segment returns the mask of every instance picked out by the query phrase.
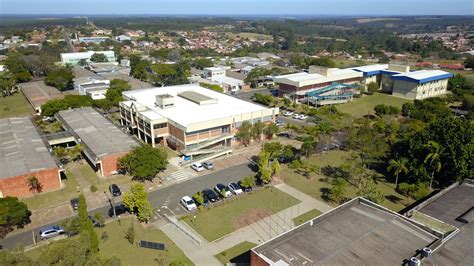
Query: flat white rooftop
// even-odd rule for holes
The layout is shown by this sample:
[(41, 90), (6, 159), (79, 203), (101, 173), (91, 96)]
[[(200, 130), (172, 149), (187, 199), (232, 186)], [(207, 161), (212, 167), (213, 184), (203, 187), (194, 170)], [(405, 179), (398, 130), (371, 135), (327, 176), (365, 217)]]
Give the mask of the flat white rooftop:
[[(146, 111), (146, 117), (152, 117), (152, 112), (156, 113), (156, 118), (165, 117), (185, 127), (192, 124), (227, 118), (253, 112), (264, 111), (268, 111), (268, 108), (232, 97), (200, 86), (195, 84), (182, 85), (165, 87), (159, 87), (123, 92), (124, 99), (133, 101), (143, 106), (145, 106), (150, 110)], [(217, 99), (217, 103), (199, 104), (177, 94), (188, 91), (194, 92), (206, 97)], [(175, 97), (175, 107), (162, 109), (155, 105), (156, 99), (156, 95), (161, 95), (168, 94)], [(127, 101), (123, 104), (130, 105), (131, 101)]]
[(364, 73), (351, 69), (344, 69), (332, 68), (330, 73), (331, 74), (327, 76), (316, 73), (308, 73), (304, 72), (296, 73), (292, 74), (282, 75), (275, 77), (275, 81), (278, 83), (288, 84), (299, 87), (316, 84), (328, 82), (332, 82), (347, 79), (362, 77)]

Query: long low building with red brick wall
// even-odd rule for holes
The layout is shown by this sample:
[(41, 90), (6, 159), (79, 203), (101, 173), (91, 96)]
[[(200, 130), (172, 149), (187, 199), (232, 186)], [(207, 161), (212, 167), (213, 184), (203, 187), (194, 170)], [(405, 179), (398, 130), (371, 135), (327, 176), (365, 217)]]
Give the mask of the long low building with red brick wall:
[(119, 158), (127, 154), (134, 147), (139, 145), (135, 139), (122, 131), (116, 126), (93, 108), (88, 107), (86, 108), (74, 109), (66, 110), (58, 112), (57, 117), (62, 123), (64, 128), (73, 134), (76, 141), (84, 146), (84, 151), (85, 159), (90, 163), (94, 170), (102, 176), (110, 176), (117, 172), (117, 162)]
[[(61, 170), (48, 148), (46, 143), (42, 140), (32, 122), (27, 116), (22, 118), (14, 118), (0, 119), (0, 197), (12, 196), (19, 197), (27, 197), (40, 192), (40, 193), (61, 189), (62, 186), (60, 172)], [(37, 189), (33, 189), (29, 184), (29, 179), (34, 176), (39, 182)]]

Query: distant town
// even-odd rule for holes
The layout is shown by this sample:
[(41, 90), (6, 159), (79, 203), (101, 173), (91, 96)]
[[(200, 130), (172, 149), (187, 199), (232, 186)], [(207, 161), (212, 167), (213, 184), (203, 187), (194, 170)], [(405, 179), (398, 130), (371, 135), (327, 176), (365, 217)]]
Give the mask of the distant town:
[(372, 264), (425, 265), (474, 265), (474, 224), (474, 21), (472, 16), (424, 16), (285, 18), (124, 16), (63, 16), (55, 18), (0, 16), (0, 197), (0, 265), (361, 265)]

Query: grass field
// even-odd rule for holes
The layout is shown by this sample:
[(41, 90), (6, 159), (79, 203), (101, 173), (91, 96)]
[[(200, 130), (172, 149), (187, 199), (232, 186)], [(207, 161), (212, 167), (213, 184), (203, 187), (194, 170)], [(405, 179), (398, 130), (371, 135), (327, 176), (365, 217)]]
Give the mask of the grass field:
[(411, 102), (411, 100), (404, 99), (381, 93), (377, 93), (369, 96), (365, 95), (361, 98), (355, 99), (351, 102), (344, 104), (337, 105), (336, 107), (339, 111), (350, 114), (355, 117), (361, 117), (365, 115), (374, 113), (373, 109), (376, 105), (381, 104), (389, 105), (394, 106), (401, 108), (403, 104), (407, 102)]
[(0, 97), (0, 118), (15, 117), (28, 116), (33, 111), (29, 104), (22, 93), (18, 92), (11, 96), (5, 97)]
[[(106, 257), (110, 256), (111, 253), (121, 259), (122, 265), (168, 265), (174, 261), (179, 261), (183, 263), (178, 265), (194, 265), (186, 256), (181, 249), (177, 246), (159, 229), (147, 230), (144, 228), (133, 219), (131, 218), (121, 220), (121, 227), (118, 222), (113, 222), (102, 228), (96, 229), (99, 239), (101, 239), (100, 246), (100, 255)], [(133, 220), (134, 224), (134, 227), (136, 234), (135, 242), (143, 240), (161, 243), (164, 243), (166, 247), (166, 251), (161, 251), (139, 247), (136, 243), (132, 245), (125, 239), (124, 235)], [(100, 238), (104, 232), (107, 232), (108, 237), (107, 241)]]
[(257, 244), (250, 242), (247, 241), (240, 243), (233, 247), (221, 252), (221, 253), (215, 255), (215, 257), (225, 265), (226, 264), (230, 262), (230, 260), (248, 251), (254, 247), (258, 245)]
[(120, 186), (132, 182), (131, 177), (124, 175), (117, 175), (109, 179), (110, 180), (104, 179), (100, 179), (90, 166), (85, 162), (81, 163), (83, 164), (74, 163), (74, 172), (72, 169), (71, 172), (75, 175), (80, 175), (92, 185), (96, 186), (99, 193), (102, 193), (102, 191), (108, 191), (108, 187), (110, 183), (114, 183)]
[(322, 214), (322, 212), (316, 209), (314, 209), (300, 215), (292, 219), (295, 226), (301, 225), (302, 224)]
[[(332, 178), (327, 176), (323, 172), (321, 176), (316, 173), (311, 175), (309, 179), (291, 169), (282, 166), (282, 170), (279, 175), (283, 178), (285, 183), (316, 199), (324, 201), (324, 191), (331, 187)], [(385, 200), (380, 205), (395, 211), (399, 211), (407, 206), (407, 204), (411, 204), (414, 201), (402, 195), (395, 191), (395, 185), (380, 179), (377, 183), (378, 190), (385, 196)], [(326, 153), (323, 158), (323, 167), (327, 166), (338, 167), (346, 160), (349, 159), (350, 154), (346, 151), (331, 151)], [(356, 194), (358, 189), (354, 186), (349, 184), (346, 187), (346, 197), (353, 198), (357, 196)], [(319, 163), (320, 155), (315, 155), (310, 158), (311, 165), (316, 165), (319, 169)], [(331, 202), (327, 204), (337, 205)]]
[(217, 206), (202, 210), (195, 215), (191, 215), (183, 218), (184, 223), (185, 222), (200, 234), (208, 241), (213, 241), (232, 232), (267, 216), (285, 209), (298, 203), (299, 201), (291, 196), (275, 188), (271, 187), (250, 194), (237, 196), (239, 198), (228, 200)]
[(20, 199), (27, 204), (29, 210), (36, 210), (68, 201), (79, 194), (78, 189), (78, 184), (76, 180), (69, 170), (66, 169), (65, 173), (67, 178), (62, 180), (63, 185), (63, 189), (55, 191), (44, 193), (40, 193), (34, 196), (28, 198)]

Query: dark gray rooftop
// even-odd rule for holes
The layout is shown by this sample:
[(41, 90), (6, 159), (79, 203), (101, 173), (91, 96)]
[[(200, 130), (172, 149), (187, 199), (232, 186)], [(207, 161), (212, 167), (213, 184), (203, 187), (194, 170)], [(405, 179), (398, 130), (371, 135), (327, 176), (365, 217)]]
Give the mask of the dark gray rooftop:
[(440, 195), (435, 195), (428, 203), (418, 210), (423, 213), (442, 221), (450, 224), (459, 228), (453, 237), (447, 241), (438, 249), (434, 252), (431, 258), (422, 261), (427, 264), (440, 265), (474, 265), (474, 223), (473, 219), (474, 209), (474, 185), (471, 180), (447, 189), (440, 192)]
[(98, 158), (108, 155), (117, 154), (130, 151), (135, 146), (139, 146), (135, 139), (123, 132), (99, 113), (91, 107), (86, 108), (75, 109), (60, 111), (58, 114), (59, 119), (63, 121), (63, 124), (81, 139), (81, 143), (84, 145)]
[(419, 249), (430, 246), (437, 238), (414, 224), (411, 220), (379, 207), (361, 198), (357, 198), (333, 210), (314, 219), (310, 222), (304, 224), (276, 238), (253, 249), (254, 252), (276, 263), (281, 260), (290, 265), (318, 265), (322, 264), (335, 265), (399, 265), (416, 254)]
[(456, 219), (459, 217), (473, 207), (474, 207), (474, 184), (464, 183), (451, 189), (444, 193), (439, 192), (443, 194), (438, 196), (426, 205), (419, 209), (418, 211), (442, 221), (452, 225), (456, 227), (460, 227), (466, 224)]
[(55, 161), (43, 142), (30, 119), (26, 117), (20, 118), (12, 118), (0, 119), (0, 178), (6, 178), (34, 172), (41, 170), (53, 168), (57, 168)]

